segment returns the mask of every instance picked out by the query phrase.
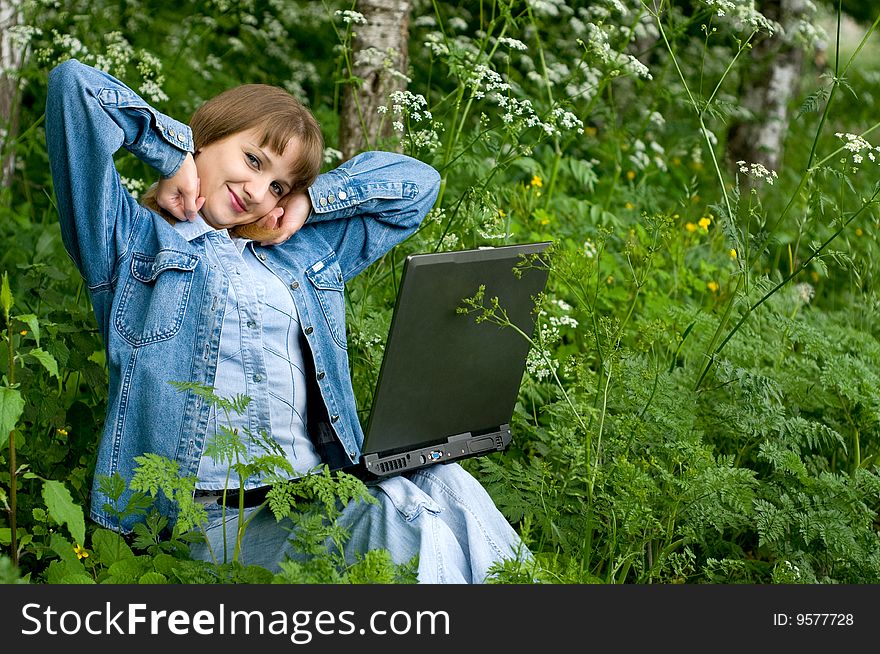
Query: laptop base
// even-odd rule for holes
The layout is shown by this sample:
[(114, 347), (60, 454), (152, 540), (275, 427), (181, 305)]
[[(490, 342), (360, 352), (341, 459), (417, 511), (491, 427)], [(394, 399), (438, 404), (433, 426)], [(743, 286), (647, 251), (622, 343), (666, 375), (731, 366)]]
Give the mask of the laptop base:
[(372, 478), (380, 478), (392, 476), (426, 467), (436, 463), (442, 463), (502, 450), (508, 446), (511, 440), (511, 432), (508, 424), (503, 424), (496, 430), (476, 435), (468, 432), (448, 437), (445, 443), (434, 444), (403, 453), (381, 456), (377, 454), (365, 454), (362, 459), (363, 470)]

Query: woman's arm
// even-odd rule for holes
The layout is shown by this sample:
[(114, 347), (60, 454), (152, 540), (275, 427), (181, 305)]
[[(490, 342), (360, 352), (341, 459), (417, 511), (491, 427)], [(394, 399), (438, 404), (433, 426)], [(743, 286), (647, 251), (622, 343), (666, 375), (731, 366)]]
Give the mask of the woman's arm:
[(68, 60), (50, 71), (46, 111), (46, 135), (55, 194), (57, 198), (63, 239), (67, 249), (93, 293), (112, 289), (116, 263), (127, 251), (138, 216), (147, 215), (123, 186), (113, 161), (114, 155), (122, 146), (167, 178), (174, 175), (194, 147), (189, 127), (154, 110), (132, 90), (110, 75), (74, 60)]
[(334, 249), (346, 280), (352, 278), (415, 231), (435, 202), (439, 190), (440, 176), (432, 166), (407, 156), (390, 152), (372, 151), (359, 154), (335, 169), (319, 176), (308, 190), (311, 209), (305, 224), (313, 227)]

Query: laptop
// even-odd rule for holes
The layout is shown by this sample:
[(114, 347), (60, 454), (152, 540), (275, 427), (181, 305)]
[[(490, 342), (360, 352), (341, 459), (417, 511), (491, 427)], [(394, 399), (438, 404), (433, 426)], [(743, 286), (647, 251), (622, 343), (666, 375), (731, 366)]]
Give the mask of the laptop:
[(365, 434), (360, 470), (369, 479), (388, 477), (431, 465), (504, 450), (512, 440), (510, 425), (530, 346), (526, 339), (510, 327), (501, 327), (489, 321), (477, 322), (478, 311), (464, 314), (457, 310), (484, 285), (483, 306), (489, 307), (496, 296), (509, 321), (531, 337), (535, 324), (534, 306), (537, 295), (547, 286), (548, 270), (540, 256), (551, 243), (542, 242), (447, 252), (415, 254), (406, 258)]

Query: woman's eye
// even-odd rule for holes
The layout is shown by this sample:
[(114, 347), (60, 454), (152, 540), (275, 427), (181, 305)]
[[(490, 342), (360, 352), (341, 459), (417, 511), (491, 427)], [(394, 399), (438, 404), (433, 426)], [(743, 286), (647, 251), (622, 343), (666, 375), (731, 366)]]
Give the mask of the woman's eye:
[(283, 195), (283, 189), (280, 184), (274, 182), (271, 186), (274, 193), (279, 196)]
[(255, 167), (259, 167), (259, 159), (254, 155), (250, 153), (246, 153), (246, 156), (250, 164), (254, 165)]

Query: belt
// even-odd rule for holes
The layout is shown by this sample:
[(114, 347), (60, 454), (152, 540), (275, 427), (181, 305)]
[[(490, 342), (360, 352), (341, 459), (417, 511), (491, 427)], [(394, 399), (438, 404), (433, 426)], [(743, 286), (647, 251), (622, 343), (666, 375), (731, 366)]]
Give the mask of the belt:
[(225, 503), (222, 491), (208, 490), (196, 490), (194, 497), (196, 502), (207, 505), (214, 504), (219, 504), (231, 508), (239, 508), (239, 496), (243, 494), (244, 498), (244, 508), (251, 508), (261, 505), (266, 499), (267, 493), (272, 488), (271, 484), (251, 489), (248, 489), (242, 492), (238, 489), (230, 489), (226, 490)]

